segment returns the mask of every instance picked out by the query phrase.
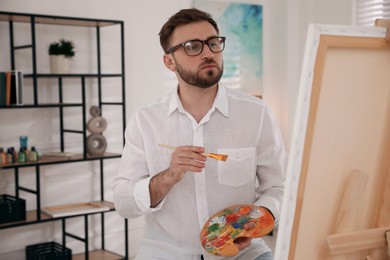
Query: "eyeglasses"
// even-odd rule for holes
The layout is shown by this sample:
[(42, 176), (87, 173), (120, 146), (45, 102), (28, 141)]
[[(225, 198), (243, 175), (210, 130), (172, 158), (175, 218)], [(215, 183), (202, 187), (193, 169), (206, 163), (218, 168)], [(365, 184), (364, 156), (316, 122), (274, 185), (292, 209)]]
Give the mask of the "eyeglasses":
[(215, 37), (211, 37), (208, 39), (204, 41), (198, 40), (192, 40), (184, 42), (174, 46), (167, 51), (167, 53), (172, 53), (174, 52), (181, 47), (183, 47), (185, 52), (188, 56), (195, 56), (200, 54), (203, 50), (205, 43), (213, 53), (218, 53), (223, 51), (225, 47), (225, 43), (226, 37), (222, 37), (216, 36)]

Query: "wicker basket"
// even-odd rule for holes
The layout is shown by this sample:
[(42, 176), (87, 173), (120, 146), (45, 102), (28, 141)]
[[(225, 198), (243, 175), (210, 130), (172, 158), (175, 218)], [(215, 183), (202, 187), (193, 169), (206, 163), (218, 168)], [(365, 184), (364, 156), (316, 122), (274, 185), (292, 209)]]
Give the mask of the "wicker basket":
[(30, 245), (26, 247), (26, 260), (71, 260), (72, 258), (72, 251), (69, 249), (55, 242), (45, 242), (47, 243), (42, 243), (38, 244)]
[(5, 194), (1, 194), (0, 197), (0, 224), (11, 222), (20, 221), (22, 221), (26, 219), (26, 204), (24, 199), (19, 198), (9, 195)]

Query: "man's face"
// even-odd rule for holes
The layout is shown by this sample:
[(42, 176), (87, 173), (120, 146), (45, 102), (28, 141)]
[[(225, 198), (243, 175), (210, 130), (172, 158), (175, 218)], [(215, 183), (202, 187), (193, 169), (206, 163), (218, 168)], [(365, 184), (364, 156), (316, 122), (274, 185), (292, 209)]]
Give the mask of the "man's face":
[[(213, 53), (206, 44), (204, 45), (203, 50), (198, 56), (188, 56), (182, 47), (178, 49), (173, 53), (171, 55), (175, 66), (175, 70), (180, 80), (181, 78), (185, 83), (202, 88), (208, 88), (218, 83), (222, 76), (223, 72), (223, 64), (222, 53)], [(186, 41), (198, 39), (199, 40), (205, 40), (218, 35), (212, 25), (207, 22), (201, 22), (182, 26), (176, 28), (176, 29), (172, 36), (171, 43), (171, 47)]]

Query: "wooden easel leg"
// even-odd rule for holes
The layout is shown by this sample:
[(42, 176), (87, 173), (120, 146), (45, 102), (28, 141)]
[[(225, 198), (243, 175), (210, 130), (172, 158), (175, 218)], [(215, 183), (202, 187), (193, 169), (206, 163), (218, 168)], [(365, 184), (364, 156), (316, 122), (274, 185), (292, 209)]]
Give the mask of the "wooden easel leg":
[(390, 19), (376, 19), (375, 22), (375, 26), (382, 27), (388, 28), (387, 29), (387, 30), (385, 38), (386, 41), (390, 41)]

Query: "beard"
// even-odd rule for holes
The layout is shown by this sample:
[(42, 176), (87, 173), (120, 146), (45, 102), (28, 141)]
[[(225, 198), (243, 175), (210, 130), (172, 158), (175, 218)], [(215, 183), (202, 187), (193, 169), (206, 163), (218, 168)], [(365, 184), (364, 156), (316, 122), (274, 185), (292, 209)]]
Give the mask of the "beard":
[[(188, 84), (201, 88), (208, 88), (218, 83), (220, 80), (223, 74), (223, 67), (224, 69), (223, 63), (222, 63), (221, 67), (217, 66), (217, 70), (213, 69), (211, 69), (207, 71), (205, 76), (201, 76), (198, 72), (193, 72), (186, 70), (176, 61), (176, 66), (177, 72), (182, 79)], [(211, 60), (206, 60), (201, 66), (208, 64), (216, 64), (215, 61)]]

